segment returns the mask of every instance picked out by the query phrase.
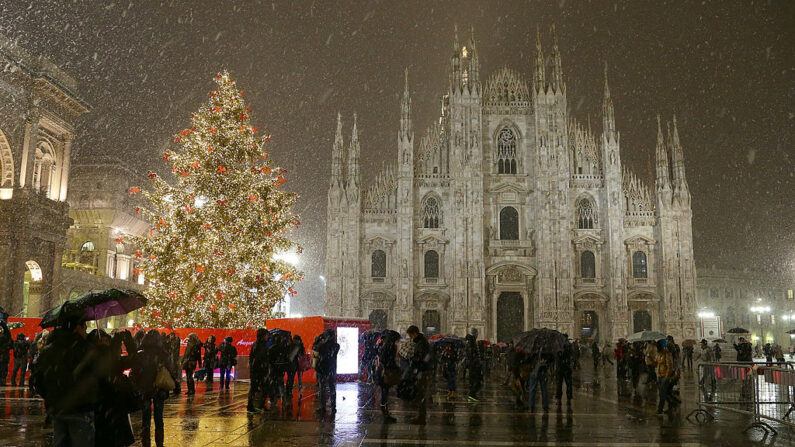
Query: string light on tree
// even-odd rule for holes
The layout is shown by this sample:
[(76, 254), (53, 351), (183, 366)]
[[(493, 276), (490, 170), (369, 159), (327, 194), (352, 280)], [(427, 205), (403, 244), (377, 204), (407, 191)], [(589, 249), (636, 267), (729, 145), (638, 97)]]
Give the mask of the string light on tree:
[(224, 72), (216, 76), (217, 89), (210, 93), (209, 101), (191, 116), (191, 126), (175, 136), (176, 149), (163, 154), (162, 158), (175, 175), (172, 183), (150, 172), (151, 188), (130, 187), (130, 194), (143, 194), (148, 204), (136, 209), (136, 213), (145, 217), (153, 226), (147, 236), (136, 238), (135, 242), (142, 250), (134, 255), (141, 260), (140, 268), (147, 276), (150, 286), (146, 293), (150, 299), (148, 307), (141, 313), (147, 325), (166, 327), (201, 327), (242, 328), (260, 326), (271, 316), (271, 309), (287, 295), (296, 294), (291, 285), (303, 278), (294, 265), (281, 254), (301, 251), (300, 247), (288, 237), (289, 231), (300, 224), (299, 218), (291, 210), (298, 196), (279, 189), (286, 180), (286, 171), (272, 165), (264, 148), (271, 135), (260, 136), (257, 126), (251, 125), (251, 111), (228, 73)]

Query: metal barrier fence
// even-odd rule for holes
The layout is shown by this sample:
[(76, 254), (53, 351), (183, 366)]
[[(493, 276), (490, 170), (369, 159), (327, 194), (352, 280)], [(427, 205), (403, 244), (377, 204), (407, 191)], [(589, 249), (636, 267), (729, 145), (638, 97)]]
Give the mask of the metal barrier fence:
[(729, 411), (752, 416), (753, 422), (745, 429), (759, 428), (765, 431), (765, 436), (771, 433), (775, 435), (777, 431), (765, 421), (773, 421), (795, 429), (795, 423), (791, 418), (795, 408), (795, 397), (792, 392), (795, 385), (795, 370), (792, 363), (783, 363), (770, 366), (766, 363), (752, 363), (703, 363), (699, 365), (699, 385), (698, 408), (686, 416), (689, 420), (693, 417), (698, 423), (714, 420), (714, 415), (706, 409)]

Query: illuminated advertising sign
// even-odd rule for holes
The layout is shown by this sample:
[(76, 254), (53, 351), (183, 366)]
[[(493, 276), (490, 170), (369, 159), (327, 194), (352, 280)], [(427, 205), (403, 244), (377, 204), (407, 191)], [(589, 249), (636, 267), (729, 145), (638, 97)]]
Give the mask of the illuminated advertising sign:
[(337, 374), (358, 374), (359, 370), (358, 348), (359, 328), (355, 327), (337, 327), (336, 331), (337, 335), (337, 341), (340, 346), (337, 362)]

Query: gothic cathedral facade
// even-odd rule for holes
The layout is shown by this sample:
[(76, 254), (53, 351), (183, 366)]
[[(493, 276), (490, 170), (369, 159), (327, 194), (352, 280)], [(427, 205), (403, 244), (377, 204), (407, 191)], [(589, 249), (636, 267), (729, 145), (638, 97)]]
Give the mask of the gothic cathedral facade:
[(539, 37), (532, 81), (528, 83), (519, 72), (503, 67), (482, 84), (477, 48), (473, 37), (462, 46), (456, 37), (450, 63), (449, 91), (443, 96), (441, 115), (418, 141), (414, 137), (408, 79), (402, 96), (397, 163), (381, 172), (368, 188), (360, 183), (360, 147), (355, 116), (351, 139), (346, 146), (338, 115), (328, 202), (325, 315), (369, 318), (375, 326), (401, 330), (414, 323), (425, 332), (462, 335), (473, 327), (490, 340), (507, 341), (522, 331), (537, 327), (555, 328), (575, 338), (613, 340), (640, 330), (656, 330), (688, 339), (696, 336), (695, 274), (691, 220), (691, 202), (675, 117), (665, 136), (658, 121), (655, 186), (653, 191), (621, 163), (620, 143), (606, 71), (600, 136), (570, 114), (557, 39), (549, 57), (545, 59)]

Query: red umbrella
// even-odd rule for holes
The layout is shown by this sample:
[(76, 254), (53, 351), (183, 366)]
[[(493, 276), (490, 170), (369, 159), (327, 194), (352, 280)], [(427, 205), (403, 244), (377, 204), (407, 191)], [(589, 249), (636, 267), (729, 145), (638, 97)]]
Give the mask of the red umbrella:
[(431, 336), (429, 340), (432, 341), (434, 341), (440, 339), (444, 337), (442, 334), (436, 334), (432, 336)]

